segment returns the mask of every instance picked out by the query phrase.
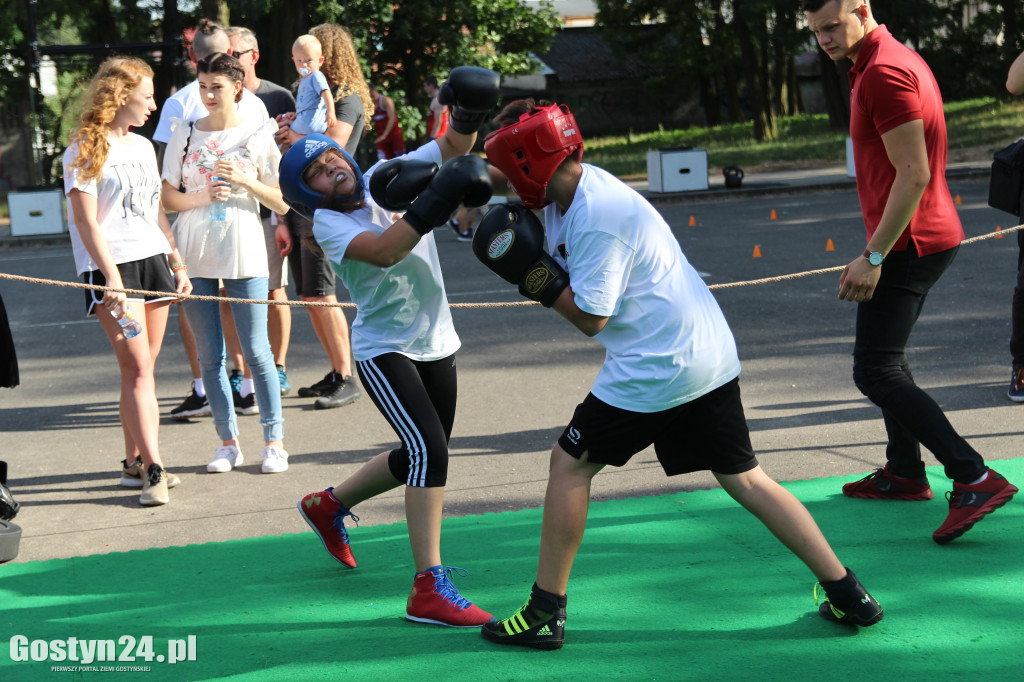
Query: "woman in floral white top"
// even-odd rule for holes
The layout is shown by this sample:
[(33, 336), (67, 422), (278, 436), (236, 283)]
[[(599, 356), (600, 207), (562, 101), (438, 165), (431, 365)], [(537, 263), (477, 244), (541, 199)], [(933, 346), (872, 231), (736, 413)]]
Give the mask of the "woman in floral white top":
[[(230, 298), (265, 299), (268, 289), (268, 261), (259, 209), (260, 203), (281, 214), (288, 210), (278, 186), (279, 151), (272, 136), (277, 124), (271, 120), (257, 127), (245, 123), (235, 105), (242, 95), (244, 72), (237, 58), (216, 52), (197, 63), (200, 94), (209, 114), (191, 125), (177, 121), (164, 156), (162, 197), (166, 207), (179, 212), (172, 229), (197, 294), (217, 296), (219, 279)], [(202, 375), (217, 432), (222, 442), (206, 469), (211, 472), (226, 472), (243, 462), (227, 373), (219, 307), (215, 302), (188, 300), (185, 307), (196, 338)], [(284, 448), (279, 379), (267, 335), (267, 305), (230, 304), (245, 359), (252, 372), (266, 445), (261, 454), (263, 473), (286, 471), (288, 454)], [(214, 219), (213, 210), (224, 204), (226, 219)]]

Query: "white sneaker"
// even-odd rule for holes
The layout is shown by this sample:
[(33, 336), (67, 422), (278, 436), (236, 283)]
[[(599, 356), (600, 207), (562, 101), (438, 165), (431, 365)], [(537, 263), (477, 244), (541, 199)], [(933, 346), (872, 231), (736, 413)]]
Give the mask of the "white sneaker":
[(282, 448), (271, 446), (267, 446), (262, 451), (260, 457), (262, 461), (261, 468), (263, 473), (278, 473), (288, 470), (288, 453)]
[(243, 463), (244, 459), (242, 454), (238, 448), (232, 445), (221, 446), (216, 449), (214, 459), (206, 465), (207, 471), (211, 473), (222, 473), (227, 472)]

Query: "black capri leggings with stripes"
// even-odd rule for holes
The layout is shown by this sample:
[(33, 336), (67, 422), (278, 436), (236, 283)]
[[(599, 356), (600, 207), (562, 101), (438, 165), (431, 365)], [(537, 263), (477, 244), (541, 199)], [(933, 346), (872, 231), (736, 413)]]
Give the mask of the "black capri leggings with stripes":
[(436, 361), (416, 361), (397, 353), (388, 353), (368, 360), (356, 362), (359, 376), (372, 401), (387, 420), (402, 442), (402, 447), (391, 451), (388, 459), (390, 470), (397, 480), (414, 487), (442, 487), (446, 484), (448, 463), (448, 445), (454, 421), (457, 398), (457, 380), (454, 354)]

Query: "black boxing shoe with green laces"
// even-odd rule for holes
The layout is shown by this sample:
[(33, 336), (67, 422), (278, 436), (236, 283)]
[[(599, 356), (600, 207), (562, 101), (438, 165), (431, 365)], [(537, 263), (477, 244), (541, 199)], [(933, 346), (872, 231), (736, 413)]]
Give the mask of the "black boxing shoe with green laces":
[(882, 607), (866, 590), (848, 567), (846, 576), (838, 581), (816, 583), (814, 590), (815, 603), (819, 604), (819, 587), (825, 594), (825, 599), (820, 601), (819, 614), (828, 621), (864, 627), (868, 627), (882, 620), (884, 613)]
[(548, 650), (560, 649), (564, 642), (564, 624), (566, 617), (566, 595), (558, 596), (539, 589), (535, 584), (529, 599), (517, 612), (508, 618), (486, 623), (482, 626), (481, 634), (487, 640), (498, 643)]

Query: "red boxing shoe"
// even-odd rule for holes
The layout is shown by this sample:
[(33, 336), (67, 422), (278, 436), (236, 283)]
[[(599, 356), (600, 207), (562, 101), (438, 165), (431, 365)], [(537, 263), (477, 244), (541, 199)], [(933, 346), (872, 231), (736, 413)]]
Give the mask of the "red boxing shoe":
[(417, 573), (407, 601), (407, 619), (411, 621), (441, 625), (451, 627), (478, 627), (494, 619), (492, 615), (479, 608), (463, 597), (450, 580), (450, 575), (453, 571), (464, 577), (468, 573), (461, 568), (436, 566), (421, 573)]
[(977, 484), (971, 485), (954, 482), (952, 491), (947, 494), (950, 510), (947, 519), (933, 534), (933, 540), (939, 544), (946, 544), (963, 534), (986, 515), (1005, 504), (1018, 492), (1018, 488), (1007, 481), (1004, 477), (993, 470), (989, 468), (987, 479)]
[(355, 568), (357, 563), (350, 549), (348, 534), (344, 524), (344, 517), (351, 516), (356, 523), (359, 519), (342, 505), (332, 494), (333, 487), (325, 490), (307, 495), (298, 504), (298, 510), (309, 525), (316, 533), (331, 556), (348, 568)]

